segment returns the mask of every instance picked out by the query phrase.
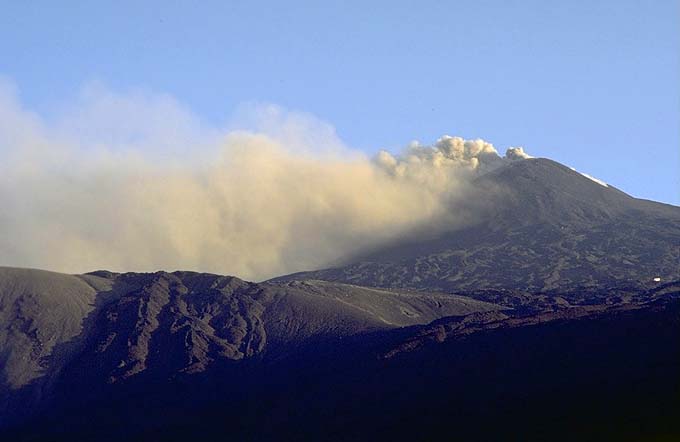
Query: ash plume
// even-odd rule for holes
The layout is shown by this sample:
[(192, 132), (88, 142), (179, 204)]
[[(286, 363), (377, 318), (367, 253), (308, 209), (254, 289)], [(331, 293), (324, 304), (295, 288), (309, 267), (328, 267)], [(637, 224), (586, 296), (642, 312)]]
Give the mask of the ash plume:
[(86, 87), (74, 103), (58, 110), (56, 117), (46, 118), (29, 111), (21, 104), (13, 87), (5, 80), (0, 87), (0, 265), (34, 267), (77, 273), (103, 268), (118, 271), (141, 271), (185, 269), (228, 274), (258, 280), (289, 272), (318, 268), (366, 248), (375, 246), (445, 217), (456, 222), (456, 202), (466, 199), (472, 177), (510, 161), (527, 157), (521, 148), (510, 149), (505, 157), (500, 157), (492, 145), (484, 141), (444, 136), (430, 147), (414, 142), (397, 155), (382, 150), (373, 158), (344, 146), (330, 126), (304, 114), (288, 113), (274, 106), (254, 106), (248, 112), (251, 123), (246, 131), (237, 127), (216, 128), (206, 125), (170, 97), (140, 93), (116, 94), (97, 84)]

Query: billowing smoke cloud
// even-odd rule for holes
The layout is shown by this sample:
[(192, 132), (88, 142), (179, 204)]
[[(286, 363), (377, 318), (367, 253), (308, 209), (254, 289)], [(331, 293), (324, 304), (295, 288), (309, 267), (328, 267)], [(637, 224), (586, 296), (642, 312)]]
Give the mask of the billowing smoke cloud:
[(138, 93), (119, 96), (97, 85), (87, 87), (73, 105), (55, 110), (56, 117), (46, 119), (24, 109), (11, 86), (0, 82), (0, 265), (36, 267), (75, 273), (103, 268), (119, 271), (142, 271), (184, 269), (230, 274), (257, 280), (289, 272), (318, 268), (446, 217), (456, 220), (456, 202), (465, 197), (471, 177), (509, 161), (528, 157), (521, 149), (510, 149), (503, 160), (489, 142), (443, 137), (430, 147), (414, 143), (398, 156), (382, 151), (373, 158), (345, 147), (330, 126), (303, 114), (287, 113), (273, 106), (246, 107), (233, 125), (221, 130), (204, 125), (170, 97)]

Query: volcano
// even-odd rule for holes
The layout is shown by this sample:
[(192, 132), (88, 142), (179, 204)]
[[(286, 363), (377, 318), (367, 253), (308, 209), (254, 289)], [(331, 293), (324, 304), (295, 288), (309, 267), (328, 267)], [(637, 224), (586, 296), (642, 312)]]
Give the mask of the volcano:
[(454, 230), (446, 231), (433, 238), (405, 238), (359, 257), (338, 267), (289, 275), (276, 280), (316, 279), (380, 287), (393, 287), (454, 292), (484, 289), (511, 289), (531, 291), (572, 291), (602, 286), (649, 287), (657, 277), (661, 282), (680, 279), (680, 208), (632, 197), (610, 185), (604, 184), (551, 160), (537, 158), (512, 162), (477, 178), (475, 183), (476, 221)]
[(680, 344), (680, 208), (632, 197), (619, 190), (548, 159), (524, 159), (510, 162), (477, 177), (467, 224), (441, 227), (425, 236), (422, 230), (354, 257), (347, 257), (341, 266), (286, 275), (259, 284), (228, 276), (192, 272), (118, 273), (101, 270), (79, 276), (30, 269), (0, 268), (0, 439), (5, 440), (238, 440), (431, 440), (437, 438), (469, 440), (673, 440), (680, 436)]

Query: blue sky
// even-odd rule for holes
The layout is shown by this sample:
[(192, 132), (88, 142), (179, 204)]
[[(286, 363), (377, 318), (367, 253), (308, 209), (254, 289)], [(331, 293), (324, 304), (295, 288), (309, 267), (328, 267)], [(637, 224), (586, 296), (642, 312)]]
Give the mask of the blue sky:
[(500, 150), (521, 144), (532, 155), (552, 158), (610, 183), (633, 195), (680, 205), (680, 2), (674, 1), (506, 1), (333, 2), (125, 2), (4, 2), (0, 19), (0, 74), (16, 83), (24, 106), (45, 115), (77, 95), (85, 83), (99, 81), (116, 91), (142, 90), (169, 94), (212, 125), (228, 121), (240, 104), (251, 102), (274, 103), (289, 109), (307, 112), (333, 125), (344, 143), (371, 153), (381, 148), (397, 150), (415, 138), (428, 144), (444, 134), (487, 139)]

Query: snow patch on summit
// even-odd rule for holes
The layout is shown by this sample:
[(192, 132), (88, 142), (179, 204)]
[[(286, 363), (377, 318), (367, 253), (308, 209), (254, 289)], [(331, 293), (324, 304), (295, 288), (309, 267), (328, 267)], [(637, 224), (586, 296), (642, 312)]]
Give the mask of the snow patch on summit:
[(582, 172), (577, 171), (574, 167), (570, 167), (570, 169), (593, 181), (594, 182), (604, 187), (609, 187), (609, 185), (605, 182), (599, 179)]

